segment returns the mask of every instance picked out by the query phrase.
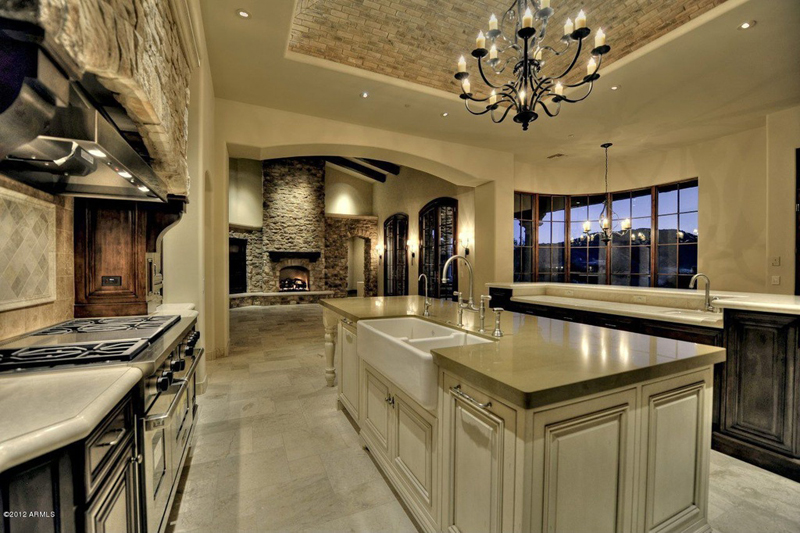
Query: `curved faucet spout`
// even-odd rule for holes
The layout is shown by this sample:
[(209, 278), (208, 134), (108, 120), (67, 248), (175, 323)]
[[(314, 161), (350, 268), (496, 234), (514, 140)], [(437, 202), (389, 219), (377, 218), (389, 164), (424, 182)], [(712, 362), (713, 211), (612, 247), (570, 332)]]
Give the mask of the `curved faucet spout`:
[(443, 267), (442, 274), (442, 280), (447, 279), (447, 270), (451, 262), (461, 259), (467, 265), (469, 276), (469, 283), (468, 304), (470, 307), (474, 307), (473, 293), (474, 275), (472, 265), (466, 257), (462, 255), (454, 255), (448, 258)]

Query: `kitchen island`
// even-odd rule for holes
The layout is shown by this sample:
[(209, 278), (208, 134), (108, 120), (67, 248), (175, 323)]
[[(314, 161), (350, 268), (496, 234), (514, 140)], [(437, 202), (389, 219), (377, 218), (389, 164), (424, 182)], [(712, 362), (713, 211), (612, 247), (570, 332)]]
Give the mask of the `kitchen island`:
[[(339, 374), (339, 400), (358, 426), (364, 442), (424, 530), (537, 531), (707, 531), (708, 462), (710, 450), (713, 365), (724, 360), (725, 349), (509, 312), (501, 316), (502, 338), (478, 333), (477, 314), (465, 313), (463, 330), (475, 340), (429, 350), (438, 371), (438, 400), (433, 409), (416, 394), (416, 384), (400, 382), (390, 368), (380, 366), (359, 340), (369, 326), (393, 317), (423, 317), (423, 297), (405, 297), (323, 300), (329, 378)], [(435, 300), (428, 323), (453, 327), (456, 320), (456, 303)]]

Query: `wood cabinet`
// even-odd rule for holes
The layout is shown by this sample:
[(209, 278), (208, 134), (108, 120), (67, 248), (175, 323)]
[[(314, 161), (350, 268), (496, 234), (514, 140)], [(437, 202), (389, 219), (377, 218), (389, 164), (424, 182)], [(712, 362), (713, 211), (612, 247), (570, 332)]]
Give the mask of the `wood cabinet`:
[(361, 373), (360, 368), (360, 359), (357, 352), (357, 335), (354, 326), (341, 322), (338, 326), (337, 347), (339, 366), (338, 370), (339, 378), (339, 399), (355, 421), (359, 422), (360, 388)]
[(87, 533), (137, 533), (139, 529), (138, 484), (136, 464), (132, 459), (134, 455), (134, 443), (130, 440), (128, 444), (123, 450), (122, 458), (116, 462), (108, 478), (94, 498), (87, 510), (85, 520)]
[(361, 435), (374, 457), (425, 531), (439, 531), (440, 496), (439, 481), (438, 420), (435, 414), (426, 410), (376, 370), (362, 361), (363, 382)]
[(517, 419), (515, 410), (496, 399), (487, 395), (445, 372), (441, 379), (444, 398), (442, 412), (443, 444), (443, 529), (453, 532), (498, 532), (515, 530), (516, 428)]
[(635, 462), (635, 430), (636, 389), (630, 389), (590, 400), (575, 402), (533, 414), (532, 488), (531, 493), (531, 531), (566, 532), (582, 531), (605, 532), (617, 532), (630, 531), (632, 527)]
[(161, 294), (160, 243), (164, 232), (179, 220), (184, 208), (183, 202), (160, 204), (78, 198), (75, 202), (74, 212), (75, 268), (75, 308), (75, 317), (113, 316), (146, 314), (148, 310), (148, 300), (159, 299)]
[(800, 316), (784, 315), (728, 310), (725, 315), (727, 356), (725, 368), (722, 415), (723, 425), (714, 437), (714, 448), (792, 479), (800, 481), (800, 361), (798, 350)]

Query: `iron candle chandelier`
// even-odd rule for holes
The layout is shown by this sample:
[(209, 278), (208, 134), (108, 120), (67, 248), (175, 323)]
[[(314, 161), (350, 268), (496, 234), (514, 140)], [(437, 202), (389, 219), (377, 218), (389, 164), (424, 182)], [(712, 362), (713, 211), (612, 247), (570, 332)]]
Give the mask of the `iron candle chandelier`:
[[(455, 78), (461, 82), (462, 94), (467, 110), (474, 115), (490, 114), (493, 122), (500, 123), (513, 111), (513, 120), (527, 130), (530, 123), (538, 118), (540, 111), (552, 117), (558, 115), (562, 102), (575, 103), (584, 100), (591, 93), (594, 81), (601, 77), (598, 73), (603, 56), (611, 50), (605, 43), (605, 35), (601, 29), (595, 33), (594, 47), (586, 67), (586, 74), (580, 82), (573, 84), (561, 84), (561, 80), (573, 70), (582, 50), (584, 41), (592, 32), (587, 26), (584, 12), (580, 11), (574, 23), (571, 19), (567, 19), (560, 42), (560, 50), (542, 44), (545, 37), (548, 22), (554, 13), (549, 0), (515, 0), (499, 21), (492, 13), (487, 34), (479, 33), (472, 56), (476, 59), (481, 80), (492, 92), (485, 98), (476, 97), (471, 91), (469, 75), (464, 57), (460, 58)], [(577, 43), (572, 60), (564, 71), (555, 76), (544, 76), (541, 71), (546, 64), (545, 55), (555, 58), (567, 53), (573, 42)], [(507, 83), (497, 84), (490, 81), (486, 74), (486, 66), (496, 75), (500, 75), (508, 68), (512, 69), (513, 79)], [(587, 94), (575, 99), (564, 96), (564, 90), (576, 88), (588, 85)], [(473, 110), (470, 106), (471, 101), (485, 106), (482, 110)], [(534, 26), (535, 21), (539, 26), (538, 31)]]
[[(605, 191), (603, 204), (603, 208), (599, 216), (600, 232), (600, 237), (605, 245), (613, 238), (613, 222), (619, 218), (616, 213), (613, 212), (612, 205), (608, 192), (608, 150), (612, 145), (612, 143), (605, 143), (600, 146), (605, 149)], [(620, 227), (623, 232), (631, 228), (631, 220), (627, 218), (620, 221)], [(588, 236), (591, 232), (591, 223), (588, 219), (583, 226), (584, 233)]]

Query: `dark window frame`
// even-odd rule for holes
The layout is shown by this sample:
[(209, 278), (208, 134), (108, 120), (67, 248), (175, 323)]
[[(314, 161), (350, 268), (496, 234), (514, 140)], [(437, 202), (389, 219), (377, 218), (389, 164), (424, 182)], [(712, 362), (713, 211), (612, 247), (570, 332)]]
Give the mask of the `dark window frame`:
[[(538, 282), (540, 278), (539, 259), (540, 198), (565, 198), (564, 230), (565, 234), (564, 266), (563, 283), (571, 283), (572, 270), (571, 266), (573, 249), (571, 228), (573, 222), (581, 222), (572, 220), (572, 198), (583, 198), (602, 197), (604, 194), (575, 194), (571, 195), (534, 193), (515, 189), (514, 194), (515, 210), (512, 214), (515, 228), (518, 220), (528, 220), (517, 218), (517, 195), (529, 196), (532, 208), (532, 256), (530, 272), (522, 272), (517, 269), (517, 265), (522, 266), (522, 254), (518, 257), (518, 249), (525, 248), (514, 243), (514, 282), (530, 276), (530, 281)], [(699, 215), (699, 179), (695, 177), (661, 184), (609, 192), (606, 198), (611, 203), (615, 196), (627, 194), (632, 198), (635, 193), (650, 192), (650, 244), (635, 246), (650, 249), (650, 260), (649, 274), (622, 274), (627, 276), (649, 277), (648, 284), (635, 286), (659, 287), (658, 254), (659, 249), (658, 204), (658, 191), (674, 186), (679, 190), (686, 188), (698, 187), (698, 205), (695, 211), (681, 211), (680, 203), (677, 204), (676, 213), (680, 224), (681, 213)], [(601, 245), (600, 250), (604, 248), (605, 258), (605, 274), (598, 277), (598, 284), (611, 285), (614, 274), (612, 260), (613, 241), (606, 245)], [(680, 266), (680, 257), (676, 254), (676, 266), (678, 270), (675, 275), (678, 288), (688, 275), (679, 274)], [(676, 242), (677, 247), (698, 244), (690, 242)], [(627, 248), (633, 252), (634, 245), (628, 243)], [(587, 245), (587, 258), (589, 248), (597, 248)], [(697, 271), (697, 260), (693, 270)], [(648, 217), (635, 217), (641, 219)]]
[[(386, 218), (384, 225), (384, 296), (403, 296), (409, 294), (409, 265), (406, 242), (410, 236), (409, 217), (404, 213), (396, 213)], [(389, 275), (390, 267), (394, 272), (392, 276)], [(398, 273), (402, 279), (398, 280)]]
[[(441, 235), (442, 221), (441, 216), (443, 208), (451, 208), (453, 212), (453, 227), (451, 247), (454, 254), (458, 253), (458, 199), (450, 197), (439, 197), (429, 202), (419, 210), (418, 234), (419, 262), (418, 270), (419, 274), (426, 273), (428, 280), (428, 290), (430, 298), (453, 298), (452, 291), (458, 291), (458, 264), (454, 261), (450, 266), (450, 274), (452, 281), (452, 290), (448, 291), (445, 284), (440, 281), (441, 271), (443, 264), (441, 260)], [(429, 213), (436, 210), (436, 220), (432, 246), (434, 261), (434, 271), (426, 271), (428, 259), (425, 254), (428, 247), (425, 241), (426, 235), (422, 235), (425, 229), (424, 217)], [(423, 281), (418, 281), (418, 294), (425, 294), (425, 287)]]

